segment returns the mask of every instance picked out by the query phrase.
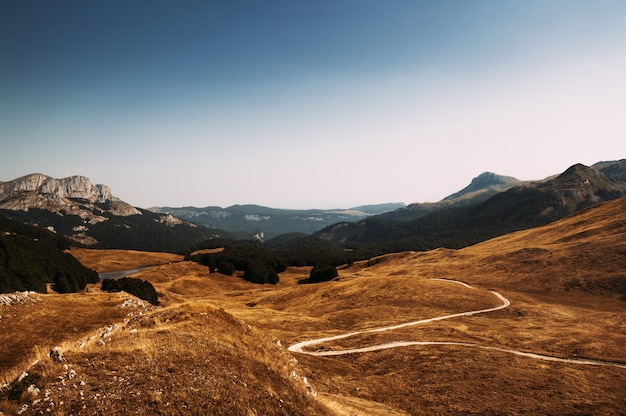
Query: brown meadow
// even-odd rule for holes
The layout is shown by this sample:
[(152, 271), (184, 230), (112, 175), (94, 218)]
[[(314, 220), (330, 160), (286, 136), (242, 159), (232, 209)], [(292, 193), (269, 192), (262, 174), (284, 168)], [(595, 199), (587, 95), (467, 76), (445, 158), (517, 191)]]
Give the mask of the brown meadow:
[[(460, 250), (439, 249), (422, 253), (397, 253), (343, 267), (333, 282), (299, 286), (298, 281), (307, 277), (311, 268), (289, 268), (276, 286), (250, 284), (238, 277), (209, 273), (206, 267), (164, 254), (117, 251), (71, 250), (83, 264), (100, 271), (162, 263), (135, 276), (149, 281), (156, 287), (162, 306), (154, 308), (136, 303), (130, 309), (120, 307), (130, 295), (102, 293), (95, 284), (85, 293), (69, 295), (40, 295), (41, 302), (0, 307), (2, 381), (9, 382), (26, 370), (37, 375), (38, 394), (23, 392), (20, 401), (2, 401), (0, 409), (8, 415), (23, 409), (23, 414), (204, 414), (283, 415), (552, 414), (623, 414), (626, 410), (626, 368), (614, 366), (551, 362), (498, 351), (458, 345), (424, 345), (329, 357), (316, 357), (287, 351), (288, 346), (304, 340), (497, 306), (498, 301), (489, 290), (496, 290), (512, 302), (503, 310), (378, 333), (363, 334), (317, 346), (324, 349), (343, 349), (396, 341), (452, 341), (573, 359), (584, 358), (626, 365), (626, 302), (626, 198), (588, 209), (551, 225), (511, 234)], [(54, 345), (63, 347), (66, 363), (52, 363), (45, 355)], [(451, 279), (471, 284), (473, 289), (433, 278)], [(118, 324), (112, 333), (100, 337), (102, 327)], [(39, 363), (27, 369), (36, 358)]]

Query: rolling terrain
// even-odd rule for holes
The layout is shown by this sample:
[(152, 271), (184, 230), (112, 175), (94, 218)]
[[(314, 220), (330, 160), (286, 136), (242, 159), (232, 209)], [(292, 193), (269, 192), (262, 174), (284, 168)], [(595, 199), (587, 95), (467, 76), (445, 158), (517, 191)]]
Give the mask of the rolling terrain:
[(363, 206), (346, 209), (335, 209), (327, 210), (315, 209), (303, 210), (270, 208), (256, 205), (234, 205), (226, 208), (216, 207), (206, 207), (202, 208), (192, 207), (173, 208), (169, 207), (154, 207), (149, 209), (156, 213), (172, 215), (179, 218), (206, 226), (211, 229), (218, 229), (227, 231), (230, 235), (244, 239), (254, 238), (264, 240), (270, 239), (282, 234), (291, 233), (298, 233), (311, 234), (331, 224), (344, 221), (357, 221), (367, 217), (404, 207), (403, 203), (382, 204)]
[[(0, 402), (2, 412), (77, 414), (167, 414), (305, 414), (334, 415), (385, 414), (621, 414), (626, 407), (626, 357), (622, 348), (626, 340), (626, 197), (596, 205), (551, 224), (512, 233), (459, 250), (446, 249), (389, 254), (340, 268), (338, 278), (328, 283), (301, 285), (297, 282), (308, 277), (309, 267), (287, 269), (276, 286), (253, 285), (236, 276), (223, 276), (193, 262), (173, 262), (142, 271), (136, 277), (150, 281), (158, 290), (161, 307), (151, 307), (123, 293), (101, 293), (98, 285), (90, 285), (88, 292), (68, 295), (38, 295), (38, 299), (0, 307), (1, 377), (7, 383), (28, 372), (18, 383), (6, 384), (2, 394), (18, 399)], [(103, 271), (107, 262), (133, 267), (141, 252), (72, 250), (86, 266)], [(405, 345), (396, 348), (331, 356), (314, 356), (288, 348), (307, 340), (326, 338), (349, 333), (355, 334), (304, 347), (302, 352), (347, 350), (404, 341)], [(54, 345), (60, 345), (66, 361), (54, 364), (46, 355)], [(423, 320), (423, 323), (378, 332), (369, 330)], [(493, 291), (511, 303), (504, 307)], [(533, 355), (556, 358), (551, 362)], [(165, 254), (163, 264), (173, 259)]]

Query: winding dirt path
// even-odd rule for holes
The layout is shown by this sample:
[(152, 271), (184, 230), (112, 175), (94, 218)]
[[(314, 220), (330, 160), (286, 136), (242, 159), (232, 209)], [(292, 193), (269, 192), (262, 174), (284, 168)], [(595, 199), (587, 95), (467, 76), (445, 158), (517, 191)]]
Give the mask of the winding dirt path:
[[(502, 302), (499, 306), (491, 308), (465, 312), (413, 321), (405, 323), (371, 329), (357, 331), (305, 341), (291, 345), (288, 350), (292, 352), (316, 356), (335, 356), (376, 351), (386, 349), (418, 345), (429, 346), (433, 345), (444, 346), (457, 346), (477, 348), (512, 354), (525, 357), (547, 361), (584, 365), (610, 366), (626, 368), (626, 364), (590, 359), (569, 359), (503, 348), (472, 343), (449, 341), (399, 341), (356, 348), (336, 351), (331, 350), (317, 351), (310, 351), (304, 349), (317, 345), (362, 334), (381, 332), (438, 321), (460, 317), (492, 312), (506, 308), (512, 303), (499, 293), (492, 290), (490, 292)], [(475, 289), (467, 283), (449, 279), (431, 279), (434, 280), (458, 284), (470, 289)]]

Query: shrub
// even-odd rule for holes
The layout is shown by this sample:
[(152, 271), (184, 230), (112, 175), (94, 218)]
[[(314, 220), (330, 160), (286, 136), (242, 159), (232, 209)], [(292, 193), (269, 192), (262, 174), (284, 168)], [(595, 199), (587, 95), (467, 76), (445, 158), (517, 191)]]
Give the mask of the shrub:
[(54, 284), (53, 287), (56, 292), (61, 293), (70, 293), (75, 291), (68, 281), (67, 276), (62, 272), (57, 272), (53, 279)]
[(328, 281), (333, 279), (338, 276), (338, 272), (334, 266), (329, 265), (317, 265), (312, 268), (308, 281), (310, 283), (315, 283)]
[(274, 269), (266, 265), (257, 263), (252, 263), (247, 266), (243, 277), (244, 279), (254, 283), (265, 284), (265, 283), (276, 284), (279, 282), (279, 277)]
[(218, 272), (229, 276), (234, 274), (236, 270), (235, 266), (230, 262), (228, 261), (222, 261), (217, 265), (217, 270)]
[(159, 305), (157, 294), (155, 289), (151, 283), (139, 279), (126, 277), (118, 279), (106, 279), (102, 281), (101, 290), (111, 292), (115, 292), (124, 291), (140, 298), (141, 299), (145, 300), (154, 305)]

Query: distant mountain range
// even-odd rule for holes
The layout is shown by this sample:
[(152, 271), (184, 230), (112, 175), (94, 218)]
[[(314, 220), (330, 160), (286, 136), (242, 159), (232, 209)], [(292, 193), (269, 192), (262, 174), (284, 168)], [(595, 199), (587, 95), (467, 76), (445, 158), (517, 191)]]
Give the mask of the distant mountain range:
[(239, 238), (255, 238), (263, 240), (272, 238), (282, 234), (297, 232), (298, 233), (311, 234), (337, 222), (354, 222), (378, 214), (404, 207), (405, 203), (388, 203), (384, 204), (360, 206), (348, 209), (342, 209), (322, 210), (318, 209), (302, 210), (277, 209), (256, 205), (236, 205), (225, 208), (213, 206), (203, 208), (189, 207), (176, 208), (166, 207), (154, 207), (148, 209), (154, 212), (162, 214), (167, 214), (212, 228), (224, 230), (234, 237)]
[(235, 205), (227, 208), (215, 207), (154, 208), (147, 210), (135, 207), (115, 197), (106, 185), (92, 185), (88, 178), (78, 176), (56, 179), (40, 174), (32, 174), (6, 182), (0, 182), (0, 216), (47, 229), (88, 247), (133, 249), (155, 251), (182, 252), (200, 242), (221, 237), (269, 240), (279, 237), (280, 246), (288, 245), (309, 235), (314, 239), (332, 242), (348, 249), (371, 247), (373, 253), (426, 249), (441, 246), (460, 247), (513, 231), (548, 223), (590, 205), (626, 195), (626, 159), (615, 161), (598, 162), (590, 167), (578, 164), (557, 175), (539, 181), (525, 182), (514, 178), (486, 172), (473, 179), (469, 185), (438, 202), (409, 204), (397, 203), (362, 206), (344, 210), (297, 210), (277, 209), (253, 205)]
[(540, 181), (526, 182), (489, 173), (475, 178), (469, 186), (437, 203), (425, 204), (413, 204), (395, 211), (365, 219), (355, 223), (337, 223), (316, 233), (312, 237), (344, 244), (348, 247), (354, 248), (366, 245), (377, 245), (385, 251), (419, 250), (440, 247), (458, 248), (514, 231), (545, 224), (597, 203), (614, 199), (626, 195), (626, 159), (612, 162), (600, 162), (590, 167), (579, 164), (574, 165), (561, 174)]

